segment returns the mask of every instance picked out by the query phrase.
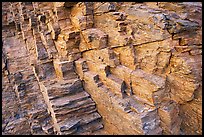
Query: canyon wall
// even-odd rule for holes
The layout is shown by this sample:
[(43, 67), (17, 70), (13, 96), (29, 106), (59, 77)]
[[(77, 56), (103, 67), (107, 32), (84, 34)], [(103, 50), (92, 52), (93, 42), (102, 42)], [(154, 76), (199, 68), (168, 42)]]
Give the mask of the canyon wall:
[(197, 2), (94, 2), (2, 2), (2, 130), (2, 134), (80, 134), (91, 135), (104, 134), (119, 135), (123, 134), (128, 135), (134, 134), (139, 135), (193, 135), (202, 134), (202, 10), (202, 4)]

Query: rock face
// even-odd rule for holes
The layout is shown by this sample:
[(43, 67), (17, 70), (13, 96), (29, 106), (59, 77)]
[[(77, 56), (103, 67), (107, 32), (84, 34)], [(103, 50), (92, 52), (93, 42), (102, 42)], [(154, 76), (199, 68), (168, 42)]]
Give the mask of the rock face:
[(139, 3), (133, 2), (13, 2), (2, 2), (2, 134), (30, 134), (67, 135), (71, 134), (80, 135), (96, 135), (100, 134), (125, 135), (198, 135), (202, 135), (202, 15), (202, 2), (145, 2)]

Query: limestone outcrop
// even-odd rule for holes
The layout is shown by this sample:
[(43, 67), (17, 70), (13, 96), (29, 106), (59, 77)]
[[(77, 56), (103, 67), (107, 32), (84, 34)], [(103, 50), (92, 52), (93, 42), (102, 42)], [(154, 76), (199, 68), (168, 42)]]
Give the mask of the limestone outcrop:
[(202, 2), (196, 2), (74, 2), (2, 2), (2, 134), (14, 134), (51, 135), (55, 134), (60, 135), (97, 135), (101, 134), (118, 135), (189, 135), (202, 135), (202, 129), (202, 15)]

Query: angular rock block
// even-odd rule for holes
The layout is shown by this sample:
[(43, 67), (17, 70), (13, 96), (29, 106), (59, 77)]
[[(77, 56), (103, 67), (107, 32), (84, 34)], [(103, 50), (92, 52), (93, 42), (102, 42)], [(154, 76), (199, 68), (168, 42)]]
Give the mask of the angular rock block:
[(108, 46), (108, 35), (104, 33), (104, 32), (100, 30), (95, 28), (90, 28), (92, 29), (87, 29), (83, 31), (82, 32), (82, 41), (79, 47), (80, 51), (82, 52), (86, 50), (95, 49), (102, 49)]
[[(186, 51), (187, 52), (176, 54), (173, 56), (172, 57), (170, 63), (171, 68), (171, 72), (182, 75), (187, 76), (187, 77), (195, 80), (196, 81), (201, 81), (202, 79), (202, 73), (199, 72), (201, 72), (202, 64), (202, 55), (195, 55), (193, 56), (189, 54), (189, 52)], [(190, 50), (190, 52), (192, 51), (193, 50), (188, 47), (182, 46), (183, 47), (187, 48), (188, 51)]]
[[(180, 74), (172, 73), (167, 76), (167, 80), (170, 86), (171, 90), (170, 94), (175, 101), (180, 104), (184, 104), (187, 101), (191, 101), (194, 97), (194, 91), (198, 88), (199, 84), (195, 83), (195, 80), (191, 78), (190, 78), (187, 76), (182, 75)], [(183, 86), (180, 86), (181, 85)]]
[(130, 90), (131, 86), (131, 74), (133, 70), (129, 68), (122, 65), (118, 65), (118, 66), (114, 68), (110, 68), (110, 70), (111, 74), (112, 74), (125, 81), (127, 88), (129, 88)]
[[(99, 16), (95, 16), (96, 21), (94, 22), (94, 26), (104, 32), (108, 35), (108, 46), (112, 48), (117, 47), (125, 46), (129, 46), (130, 45), (132, 41), (132, 36), (128, 33), (127, 35), (125, 31), (121, 32), (119, 32), (119, 31), (122, 26), (119, 26), (119, 24), (123, 24), (122, 21), (119, 22), (115, 20), (113, 20), (113, 18), (111, 14), (113, 14), (112, 11), (111, 13), (103, 14)], [(126, 29), (127, 30), (130, 28)], [(105, 19), (107, 20), (104, 20)]]
[(186, 36), (179, 36), (181, 37), (178, 36), (176, 37), (181, 38), (180, 45), (183, 46), (185, 46), (198, 45), (202, 44), (201, 38), (202, 36), (202, 32), (198, 31), (200, 32), (195, 33), (192, 38), (192, 33), (189, 37), (188, 35)]
[[(90, 104), (86, 104), (76, 107), (78, 108), (72, 108), (68, 110), (70, 111), (65, 111), (65, 109), (69, 109), (64, 107), (62, 109), (64, 110), (57, 112), (56, 110), (56, 115), (55, 113), (57, 120), (58, 118), (58, 122), (60, 122), (64, 120), (65, 119), (73, 119), (75, 117), (79, 118), (77, 119), (81, 119), (86, 115), (88, 115), (92, 113), (97, 111), (96, 108), (95, 103), (88, 103)], [(82, 102), (81, 100), (80, 102)]]
[(74, 63), (72, 62), (66, 61), (60, 62), (59, 60), (55, 60), (54, 63), (54, 67), (58, 78), (63, 79), (68, 79), (66, 80), (77, 78), (77, 75), (74, 71)]
[(106, 79), (103, 83), (108, 87), (110, 88), (110, 90), (121, 97), (124, 97), (126, 86), (125, 82), (122, 80), (118, 78), (112, 74), (109, 74)]
[(50, 100), (57, 98), (62, 97), (66, 95), (71, 95), (82, 91), (83, 90), (82, 85), (82, 84), (81, 80), (77, 79), (73, 79), (71, 80), (62, 81), (51, 84), (50, 82), (44, 83), (45, 87), (47, 88), (47, 92)]
[(101, 118), (101, 116), (96, 112), (94, 113), (90, 113), (92, 114), (85, 116), (87, 117), (82, 118), (81, 123), (81, 125), (84, 125), (89, 123), (97, 119)]
[(157, 71), (158, 71), (159, 74), (165, 72), (167, 66), (169, 65), (170, 61), (171, 54), (170, 51), (174, 49), (173, 48), (179, 44), (178, 41), (175, 41), (171, 39), (166, 39), (166, 40), (144, 44), (137, 46), (135, 46), (135, 50), (137, 58), (136, 57), (137, 63), (141, 69), (148, 72), (153, 73)]
[[(148, 105), (144, 105), (141, 101), (137, 100), (130, 100), (128, 96), (124, 99), (120, 99), (117, 95), (116, 97), (112, 92), (105, 84), (97, 88), (96, 84), (94, 84), (94, 80), (93, 80), (97, 75), (97, 74), (90, 78), (92, 76), (88, 75), (87, 76), (85, 80), (85, 89), (90, 92), (93, 98), (97, 103), (97, 107), (101, 115), (104, 116), (104, 121), (110, 121), (111, 121), (111, 125), (108, 125), (108, 122), (106, 126), (111, 129), (111, 133), (112, 132), (113, 132), (114, 127), (111, 126), (112, 124), (116, 125), (121, 122), (123, 121), (123, 125), (117, 127), (119, 128), (122, 133), (129, 134), (149, 134), (153, 135), (162, 133), (162, 129), (159, 126), (159, 118), (157, 113), (157, 109), (154, 108), (156, 107), (151, 107)], [(129, 111), (126, 111), (127, 107), (131, 107)], [(123, 120), (118, 120), (117, 117), (121, 117), (122, 119)], [(134, 131), (133, 127), (137, 127)], [(88, 74), (88, 72), (85, 72), (85, 75)], [(125, 130), (128, 129), (131, 128), (132, 130)], [(105, 129), (109, 131), (110, 131), (109, 129)], [(118, 131), (114, 133), (118, 133)], [(126, 131), (121, 131), (124, 130)]]
[(131, 73), (131, 77), (133, 93), (134, 94), (147, 103), (153, 105), (158, 105), (162, 100), (165, 96), (165, 79), (161, 77), (151, 74), (147, 73), (140, 69), (137, 69)]
[(66, 31), (61, 32), (58, 37), (58, 39), (55, 43), (58, 51), (60, 54), (60, 55), (65, 57), (70, 54), (74, 54), (79, 53), (79, 47), (80, 41), (81, 41), (79, 32), (68, 30), (64, 30)]
[(61, 133), (66, 135), (68, 134), (72, 134), (77, 131), (72, 129), (75, 128), (79, 126), (80, 120), (76, 119), (71, 119), (73, 120), (67, 120), (60, 123), (59, 122), (60, 131), (63, 132)]
[(84, 73), (84, 79), (83, 80), (89, 81), (93, 83), (97, 83), (99, 80), (99, 75), (96, 73), (89, 71), (88, 71)]
[(68, 50), (69, 54), (77, 53), (81, 52), (79, 50), (79, 46), (81, 41), (80, 34), (79, 32), (75, 32), (71, 31), (70, 33), (65, 33), (66, 37), (65, 35), (66, 45), (66, 50)]
[(108, 65), (111, 67), (114, 67), (118, 65), (119, 64), (119, 60), (116, 57), (116, 56), (113, 51), (107, 48), (99, 50), (91, 50), (83, 53), (83, 58), (84, 58), (88, 61), (93, 61), (91, 62), (98, 63)]
[[(185, 133), (183, 134), (190, 135), (195, 135), (195, 134), (197, 135), (202, 134), (202, 103), (201, 99), (199, 99), (199, 102), (197, 99), (192, 101), (191, 100), (190, 104), (186, 103), (184, 105), (180, 105), (179, 109), (180, 113), (180, 116), (182, 120), (181, 126), (181, 130)], [(202, 98), (201, 93), (202, 95), (202, 91), (200, 89), (199, 94), (200, 92), (200, 96), (199, 98)]]
[(124, 21), (126, 19), (127, 15), (123, 12), (113, 12), (108, 14), (112, 15), (113, 19), (117, 21)]
[(63, 80), (59, 82), (55, 81), (56, 80), (50, 81), (44, 81), (43, 84), (45, 86), (42, 86), (43, 90), (45, 90), (44, 98), (46, 98), (49, 105), (49, 109), (54, 116), (55, 124), (59, 126), (59, 134), (65, 134), (65, 135), (69, 134), (73, 134), (77, 132), (79, 130), (76, 130), (85, 124), (88, 124), (95, 120), (96, 120), (102, 117), (95, 117), (95, 115), (92, 116), (92, 113), (97, 113), (96, 110), (96, 106), (94, 102), (90, 97), (90, 96), (87, 92), (83, 90), (81, 81), (78, 79), (72, 79), (70, 80)]
[(160, 122), (157, 109), (151, 109), (147, 110), (147, 111), (140, 114), (142, 125), (143, 126), (142, 129), (143, 129), (145, 134), (148, 135), (160, 135), (162, 134), (162, 130), (160, 126), (159, 127)]
[(71, 104), (65, 105), (59, 108), (56, 108), (54, 109), (56, 118), (57, 118), (57, 121), (63, 121), (63, 119), (71, 118), (75, 117), (79, 117), (79, 118), (85, 114), (88, 114), (92, 112), (96, 111), (96, 106), (94, 102), (89, 98), (86, 98), (82, 100), (78, 100), (77, 102), (72, 102)]
[(60, 31), (65, 31), (70, 28), (71, 24), (71, 22), (70, 18), (65, 18), (67, 19), (63, 19), (58, 21), (60, 29), (62, 30)]
[(95, 14), (100, 13), (102, 13), (111, 12), (109, 11), (114, 12), (116, 9), (116, 4), (109, 2), (101, 3), (103, 2), (96, 2), (98, 3), (94, 3), (94, 10), (95, 8), (94, 12)]
[[(185, 33), (197, 31), (199, 27), (199, 24), (196, 22), (192, 22), (187, 20), (175, 19), (174, 17), (170, 17), (170, 21), (168, 21), (169, 23), (167, 26), (168, 33), (169, 31), (172, 35), (173, 33), (176, 38), (178, 34), (179, 35)], [(173, 38), (174, 40), (174, 37)]]
[(9, 122), (5, 129), (4, 133), (9, 134), (14, 134), (19, 135), (23, 134), (27, 135), (31, 134), (30, 127), (30, 126), (26, 118), (21, 118), (16, 120), (15, 120), (11, 122)]
[(53, 61), (49, 61), (41, 64), (37, 64), (34, 66), (35, 70), (35, 72), (37, 76), (40, 81), (47, 79), (54, 79), (56, 76), (55, 70), (54, 68)]
[(51, 105), (52, 103), (53, 108), (59, 108), (66, 105), (70, 104), (74, 102), (86, 99), (87, 98), (91, 96), (86, 92), (84, 91), (82, 92), (81, 92), (77, 94), (69, 96), (65, 96), (60, 98), (58, 98), (51, 100)]
[(122, 35), (123, 32), (127, 32), (127, 27), (128, 23), (125, 21), (120, 21), (118, 24), (118, 33), (119, 31)]
[(77, 29), (83, 31), (83, 30), (93, 28), (94, 21), (93, 16), (92, 14), (88, 15), (82, 15), (86, 13), (83, 13), (83, 11), (80, 11), (76, 5), (72, 10), (71, 13), (71, 19), (73, 23)]
[(87, 2), (79, 4), (78, 4), (72, 8), (71, 15), (71, 19), (76, 28), (82, 30), (88, 29), (93, 27), (94, 22), (92, 10), (93, 10), (93, 3), (91, 2)]
[[(77, 40), (75, 41), (80, 40), (80, 32), (75, 30), (74, 31), (72, 27), (71, 29), (70, 29), (63, 31), (62, 32), (63, 36), (64, 34), (64, 40), (66, 41), (74, 39), (75, 39)], [(72, 47), (72, 46), (71, 45), (71, 47)]]
[(119, 58), (121, 65), (123, 65), (133, 70), (137, 69), (136, 68), (136, 55), (133, 47), (125, 46), (127, 47), (121, 47), (115, 48), (113, 49), (115, 53), (119, 56)]
[(57, 10), (57, 14), (58, 20), (64, 20), (70, 18), (70, 12), (72, 12), (68, 9), (64, 7), (58, 7)]
[(163, 102), (162, 103), (162, 104), (158, 110), (158, 113), (160, 117), (161, 121), (161, 126), (164, 130), (164, 134), (168, 134), (179, 135), (180, 133), (181, 117), (180, 119), (179, 112), (179, 107), (177, 103), (175, 101), (171, 100), (167, 100)]
[(85, 16), (80, 16), (75, 19), (71, 19), (75, 22), (76, 25), (77, 23), (77, 27), (82, 30), (88, 29), (87, 28), (87, 22), (86, 21), (87, 17)]
[(92, 15), (93, 13), (92, 12), (93, 8), (93, 4), (95, 3), (91, 2), (85, 2), (83, 3), (78, 3), (75, 5), (76, 6), (72, 8), (72, 10), (73, 14), (78, 14), (76, 13), (80, 14), (79, 13), (82, 15), (87, 16), (88, 15)]
[(33, 31), (31, 30), (27, 30), (29, 31), (24, 31), (24, 33), (26, 41), (27, 46), (29, 49), (30, 51), (30, 47), (32, 49), (36, 48), (34, 46), (34, 42)]
[(81, 79), (83, 79), (84, 72), (86, 72), (90, 69), (88, 69), (88, 64), (87, 66), (86, 60), (85, 60), (82, 58), (78, 59), (80, 60), (75, 61), (76, 71), (80, 78)]
[(54, 42), (51, 37), (51, 35), (46, 35), (46, 40), (48, 55), (49, 53), (49, 58), (56, 58), (57, 52), (57, 50)]
[(37, 59), (42, 60), (43, 60), (48, 58), (48, 54), (46, 49), (44, 45), (41, 41), (41, 38), (36, 38), (36, 47)]
[(91, 61), (86, 61), (89, 69), (90, 71), (99, 75), (100, 79), (105, 80), (107, 76), (110, 72), (109, 69), (110, 67), (104, 64), (95, 63)]
[[(165, 26), (166, 21), (165, 23), (166, 16), (165, 16), (161, 13), (156, 14), (152, 14), (152, 11), (149, 9), (143, 9), (135, 8), (138, 6), (136, 5), (132, 7), (134, 8), (130, 8), (126, 10), (126, 13), (128, 13), (127, 19), (130, 20), (128, 19), (132, 20), (131, 22), (134, 20), (138, 20), (138, 23), (136, 24), (134, 23), (130, 23), (127, 27), (128, 30), (131, 30), (133, 37), (133, 44), (136, 45), (148, 42), (160, 40), (163, 40), (171, 36), (170, 35), (164, 28)], [(154, 34), (154, 37), (150, 37), (153, 36)]]
[(82, 132), (79, 133), (79, 135), (98, 135), (101, 133), (98, 134), (97, 130), (98, 131), (100, 132), (100, 129), (103, 133), (102, 129), (105, 127), (100, 123), (98, 123), (100, 122), (96, 120), (96, 121), (90, 124), (86, 125), (82, 127)]

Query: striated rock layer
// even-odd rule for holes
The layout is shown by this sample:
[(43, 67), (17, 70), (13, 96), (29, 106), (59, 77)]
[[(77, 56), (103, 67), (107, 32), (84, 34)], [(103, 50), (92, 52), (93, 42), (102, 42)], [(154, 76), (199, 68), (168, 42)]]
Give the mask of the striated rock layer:
[(202, 129), (202, 7), (201, 2), (144, 2), (140, 3), (134, 2), (2, 2), (2, 134), (32, 134), (67, 135), (71, 134), (80, 135), (96, 135), (101, 134), (124, 135), (202, 135)]

